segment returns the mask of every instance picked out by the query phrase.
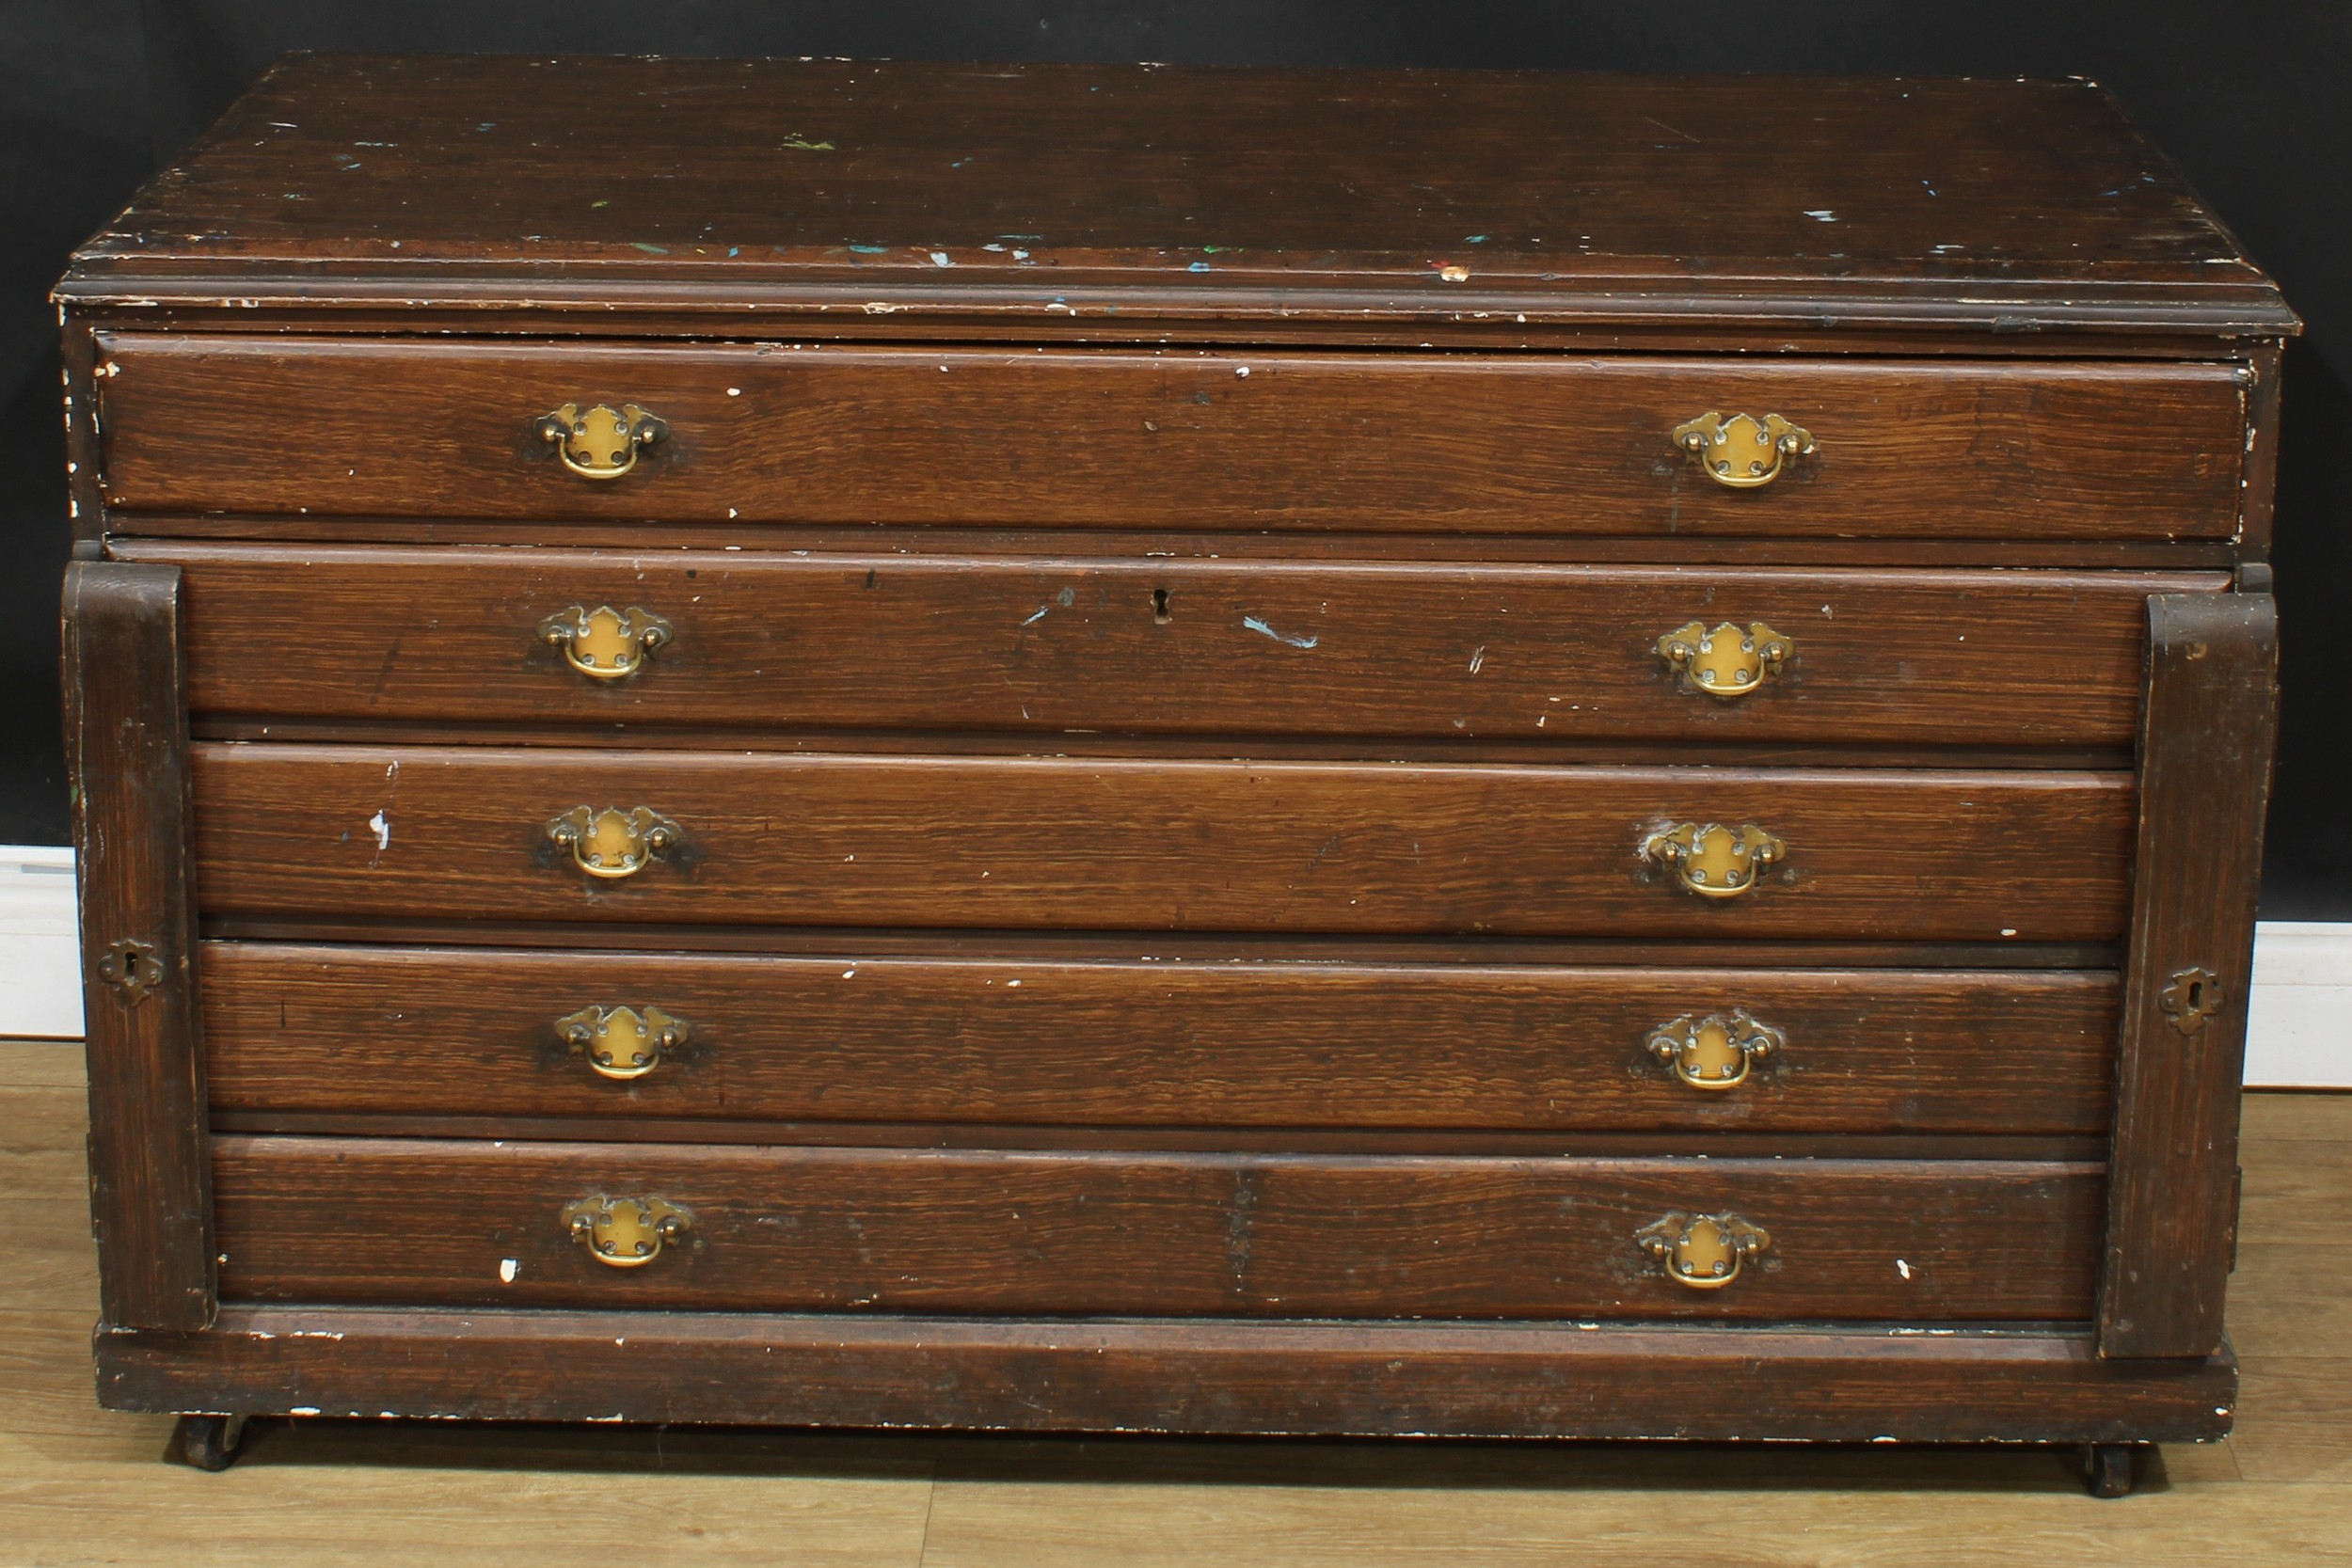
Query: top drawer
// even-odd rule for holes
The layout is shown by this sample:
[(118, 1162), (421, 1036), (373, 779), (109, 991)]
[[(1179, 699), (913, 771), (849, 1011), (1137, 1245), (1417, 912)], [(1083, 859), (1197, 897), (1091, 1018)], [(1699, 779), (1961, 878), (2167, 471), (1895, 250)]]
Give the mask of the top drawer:
[[(2232, 365), (1298, 354), (429, 341), (123, 333), (100, 336), (104, 499), (111, 509), (158, 512), (1171, 529), (1265, 528), (1511, 534), (2156, 540), (2227, 537), (2237, 530), (2245, 412), (2240, 371)], [(545, 418), (565, 406), (584, 430), (564, 458)], [(1737, 416), (1773, 423), (1786, 454)], [(637, 443), (610, 432), (628, 410)]]

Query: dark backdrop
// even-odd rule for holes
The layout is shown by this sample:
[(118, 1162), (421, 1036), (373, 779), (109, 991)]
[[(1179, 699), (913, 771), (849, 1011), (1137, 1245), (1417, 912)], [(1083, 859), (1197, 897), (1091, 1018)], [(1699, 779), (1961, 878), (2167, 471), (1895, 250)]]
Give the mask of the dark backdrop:
[(2352, 534), (2338, 458), (2352, 415), (2352, 18), (2345, 0), (1738, 0), (1641, 6), (1619, 0), (0, 0), (0, 842), (64, 842), (67, 821), (56, 708), (56, 586), (67, 538), (54, 318), (43, 293), (68, 254), (273, 57), (287, 49), (548, 53), (802, 54), (935, 58), (1940, 74), (2087, 75), (2109, 85), (2273, 274), (2311, 329), (2288, 353), (2277, 564), (2285, 627), (2286, 716), (2264, 909), (2268, 918), (2352, 918), (2352, 802), (2332, 781), (2352, 777), (2352, 705), (2343, 695), (2341, 620), (2352, 599)]

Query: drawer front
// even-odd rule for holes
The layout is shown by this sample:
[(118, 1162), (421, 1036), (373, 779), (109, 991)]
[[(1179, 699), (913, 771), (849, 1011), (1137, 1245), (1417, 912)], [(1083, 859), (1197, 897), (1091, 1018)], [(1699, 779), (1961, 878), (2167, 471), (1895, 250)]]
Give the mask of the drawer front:
[[(1716, 1320), (2058, 1320), (2085, 1318), (2091, 1301), (2103, 1182), (2100, 1166), (2064, 1164), (1320, 1157), (725, 1148), (218, 1137), (214, 1172), (224, 1299), (451, 1305), (1072, 1314), (1699, 1318)], [(1697, 1289), (1668, 1278), (1642, 1236), (1670, 1214), (1743, 1221), (1766, 1240), (1720, 1288)], [(682, 1228), (636, 1267), (602, 1263), (568, 1228), (572, 1205), (614, 1200), (675, 1210)], [(660, 1208), (620, 1210), (604, 1233), (631, 1249)]]
[(1821, 972), (754, 957), (437, 951), (213, 942), (199, 963), (209, 1095), (215, 1109), (251, 1112), (1021, 1125), (1881, 1132), (2092, 1133), (2106, 1126), (2117, 990), (2109, 973)]
[[(2122, 931), (2133, 788), (2126, 773), (1795, 770), (832, 756), (211, 743), (193, 747), (198, 889), (208, 913), (861, 926), (1888, 940), (2106, 942)], [(1782, 853), (1731, 897), (1693, 894), (1684, 875), (1737, 876), (1737, 849)], [(1704, 852), (1678, 860), (1677, 833)]]
[[(2126, 745), (2135, 732), (2149, 594), (2226, 587), (2218, 575), (1652, 569), (766, 556), (499, 549), (275, 548), (146, 545), (122, 553), (183, 567), (195, 705), (199, 713), (583, 724), (1470, 737), (1768, 739), (1825, 743)], [(1720, 652), (1676, 634), (1732, 626)]]
[[(502, 518), (965, 524), (1126, 529), (1282, 528), (1591, 535), (2160, 539), (2229, 537), (2238, 526), (2245, 408), (2239, 369), (2221, 365), (1271, 354), (426, 341), (113, 334), (101, 336), (105, 503), (121, 511)], [(1791, 420), (1813, 444), (1757, 488), (1731, 488), (1705, 471), (1676, 433), (1707, 414)], [(649, 412), (667, 433), (650, 445), (611, 444), (631, 468), (604, 480), (570, 470), (537, 422), (563, 405)]]

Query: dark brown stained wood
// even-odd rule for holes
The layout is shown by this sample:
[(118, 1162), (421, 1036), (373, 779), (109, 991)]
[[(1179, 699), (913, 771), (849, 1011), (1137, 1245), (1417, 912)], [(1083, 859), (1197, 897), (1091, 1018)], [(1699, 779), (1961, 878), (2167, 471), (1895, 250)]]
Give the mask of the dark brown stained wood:
[(326, 56), (289, 60), (76, 258), (77, 296), (152, 298), (161, 280), (209, 273), (221, 298), (570, 299), (683, 298), (742, 318), (746, 299), (855, 311), (946, 293), (1079, 333), (1165, 316), (1468, 316), (1637, 320), (1694, 314), (1866, 325), (1906, 320), (1988, 328), (2293, 326), (2274, 291), (2100, 89), (2084, 83), (1241, 70), (1130, 66)]
[(2212, 1441), (2229, 1433), (2238, 1387), (2233, 1357), (2125, 1362), (2098, 1357), (2088, 1335), (1983, 1330), (1921, 1334), (1813, 1329), (1445, 1323), (1299, 1323), (1222, 1321), (1001, 1322), (834, 1315), (407, 1311), (229, 1306), (211, 1333), (108, 1332), (97, 1337), (99, 1401), (111, 1408), (486, 1418), (764, 1423), (877, 1428), (1630, 1438), (1980, 1441)]
[[(137, 552), (182, 567), (198, 714), (581, 726), (973, 730), (1567, 741), (1645, 737), (1733, 744), (2122, 745), (2136, 736), (2147, 594), (2184, 587), (2180, 576), (1200, 562), (589, 552), (548, 549), (387, 550), (180, 545)], [(1659, 638), (1692, 622), (1765, 626), (1793, 640), (1796, 657), (1735, 700), (1708, 696), (1658, 656)], [(601, 681), (574, 672), (539, 630), (550, 615), (601, 607), (659, 613), (673, 632), (633, 676)]]
[[(2241, 551), (2230, 541), (2187, 542), (2010, 540), (1990, 534), (1967, 539), (1825, 540), (1577, 536), (1571, 543), (1555, 537), (1465, 532), (1395, 534), (1265, 530), (1238, 532), (1100, 530), (1083, 535), (1089, 554), (1172, 559), (1416, 561), (1596, 564), (1931, 568), (2115, 570), (2201, 577), (2233, 570)], [(305, 517), (181, 513), (115, 513), (106, 518), (110, 546), (130, 560), (174, 548), (167, 540), (407, 546), (516, 545), (513, 524), (476, 520), (420, 518), (315, 519)], [(1058, 557), (1073, 548), (1068, 531), (940, 527), (753, 525), (664, 523), (661, 543), (683, 549), (930, 553)], [(580, 520), (565, 525), (566, 545), (641, 552), (645, 539), (643, 523)], [(2181, 591), (2204, 587), (2192, 579)]]
[(64, 584), (64, 702), (79, 880), (90, 1114), (90, 1204), (100, 1258), (102, 1314), (109, 1323), (185, 1330), (209, 1323), (215, 1304), (201, 1037), (196, 990), (195, 895), (190, 884), (188, 751), (176, 568), (70, 562)]
[[(2276, 604), (2266, 593), (2207, 597), (2154, 595), (2148, 602), (2151, 645), (2142, 748), (2135, 889), (2119, 1052), (2113, 1166), (2100, 1305), (2100, 1349), (2109, 1356), (2206, 1355), (2220, 1342), (2226, 1278), (2234, 1243), (2238, 1104), (2264, 823), (2276, 729)], [(2201, 1001), (2215, 1009), (2200, 1020), (2192, 1012)]]
[[(2115, 969), (2122, 943), (1804, 942), (1743, 939), (1732, 931), (1684, 939), (1479, 937), (1330, 934), (1272, 937), (1250, 932), (1098, 932), (1006, 928), (868, 927), (856, 930), (853, 949), (860, 956), (1152, 962), (1293, 961), (1482, 966), (1487, 965), (1624, 966), (1673, 969), (1792, 967), (1867, 970), (1935, 968), (2032, 971)], [(421, 917), (395, 919), (311, 916), (295, 919), (214, 916), (201, 922), (206, 940), (301, 944), (338, 942), (596, 952), (647, 951), (840, 957), (847, 943), (840, 929), (818, 927), (545, 923)]]
[[(214, 1140), (223, 1295), (246, 1300), (449, 1306), (1320, 1317), (1643, 1317), (1709, 1321), (2064, 1320), (2089, 1315), (2103, 1178), (2099, 1165), (1812, 1160), (1549, 1160), (806, 1148), (223, 1136)], [(1665, 1278), (1635, 1233), (1676, 1210), (1737, 1213), (1772, 1232), (1772, 1245), (1722, 1290), (1695, 1290)], [(691, 1213), (689, 1232), (641, 1268), (601, 1264), (566, 1230), (564, 1206), (593, 1196), (659, 1197)]]
[[(207, 913), (645, 922), (1838, 940), (2107, 941), (2122, 930), (2131, 777), (2106, 773), (1611, 768), (993, 758), (977, 759), (205, 743), (195, 747), (198, 861)], [(1785, 860), (1739, 897), (1700, 898), (1641, 859), (1647, 834), (1684, 822), (1763, 825), (1788, 846)], [(580, 807), (655, 812), (677, 824), (682, 848), (623, 879), (590, 878), (548, 837), (549, 821)]]
[[(531, 519), (536, 541), (560, 540), (562, 517), (1123, 528), (1467, 529), (1497, 533), (1830, 537), (2228, 538), (2239, 526), (2247, 378), (2238, 365), (1325, 355), (1203, 351), (1001, 350), (377, 340), (135, 333), (101, 335), (106, 501), (115, 510), (437, 515)], [(1707, 412), (1778, 413), (1808, 429), (1819, 446), (1769, 486), (1739, 491), (1713, 481), (1672, 439), (1676, 427)], [(532, 427), (552, 408), (642, 404), (671, 432), (629, 475), (600, 482), (569, 473)], [(2163, 440), (2119, 441), (2118, 428), (2162, 430)], [(270, 461), (252, 460), (264, 431)]]
[[(1232, 963), (1217, 965), (817, 957), (786, 958), (284, 946), (209, 943), (202, 966), (211, 1104), (219, 1111), (713, 1120), (1618, 1131), (2059, 1133), (2105, 1129), (2116, 985), (2110, 974), (1709, 971)], [(1678, 1081), (1644, 1047), (1650, 1031), (1676, 1019), (1744, 1010), (1786, 1035), (1787, 1046), (1731, 1089), (1699, 1090)], [(604, 1079), (561, 1039), (553, 1022), (589, 1006), (658, 1007), (687, 1023), (688, 1042), (642, 1079)]]

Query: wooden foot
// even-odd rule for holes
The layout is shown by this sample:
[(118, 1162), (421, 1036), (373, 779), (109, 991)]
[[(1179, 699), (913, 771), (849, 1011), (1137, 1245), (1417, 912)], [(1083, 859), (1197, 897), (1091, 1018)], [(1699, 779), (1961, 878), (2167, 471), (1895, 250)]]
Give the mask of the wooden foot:
[(2103, 1498), (2115, 1498), (2126, 1496), (2134, 1490), (2140, 1444), (2092, 1444), (2086, 1447), (2084, 1459), (2085, 1485), (2091, 1496)]
[(226, 1470), (233, 1463), (242, 1441), (246, 1418), (243, 1416), (192, 1415), (181, 1417), (173, 1435), (173, 1450), (188, 1465), (213, 1473)]

